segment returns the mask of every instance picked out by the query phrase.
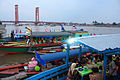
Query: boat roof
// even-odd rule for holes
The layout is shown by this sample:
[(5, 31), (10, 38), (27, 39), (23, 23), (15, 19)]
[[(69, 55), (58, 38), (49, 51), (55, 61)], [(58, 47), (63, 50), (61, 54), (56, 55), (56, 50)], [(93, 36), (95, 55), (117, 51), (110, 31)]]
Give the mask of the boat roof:
[(75, 34), (76, 33), (88, 33), (88, 31), (67, 31), (67, 32)]
[[(90, 49), (95, 51), (99, 53), (111, 53), (109, 52), (113, 53), (112, 52), (120, 51), (120, 44), (119, 46), (120, 42), (120, 37), (119, 39), (120, 34), (111, 34), (107, 35), (101, 35), (89, 36), (81, 37), (73, 38), (75, 43), (76, 42), (79, 44), (84, 46), (85, 47), (91, 48)], [(67, 40), (66, 42), (68, 43)]]
[(18, 36), (21, 35), (19, 36), (29, 35), (26, 33), (17, 33), (14, 35)]
[(32, 36), (68, 36), (73, 35), (71, 33), (67, 32), (32, 32)]

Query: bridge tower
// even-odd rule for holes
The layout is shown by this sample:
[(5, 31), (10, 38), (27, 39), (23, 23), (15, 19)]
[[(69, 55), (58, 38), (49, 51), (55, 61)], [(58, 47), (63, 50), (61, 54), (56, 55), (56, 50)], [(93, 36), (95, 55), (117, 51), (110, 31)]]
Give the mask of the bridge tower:
[(39, 7), (36, 7), (35, 14), (35, 24), (38, 24), (39, 20)]
[(18, 11), (18, 5), (15, 5), (15, 24), (17, 24), (19, 20)]

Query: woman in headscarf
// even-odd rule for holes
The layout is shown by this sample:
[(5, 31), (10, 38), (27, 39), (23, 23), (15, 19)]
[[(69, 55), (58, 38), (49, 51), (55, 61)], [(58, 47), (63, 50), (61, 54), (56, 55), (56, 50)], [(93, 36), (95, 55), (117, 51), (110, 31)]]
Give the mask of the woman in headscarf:
[(76, 66), (76, 63), (72, 63), (72, 64), (69, 69), (68, 74), (67, 80), (72, 80), (74, 76), (73, 77)]

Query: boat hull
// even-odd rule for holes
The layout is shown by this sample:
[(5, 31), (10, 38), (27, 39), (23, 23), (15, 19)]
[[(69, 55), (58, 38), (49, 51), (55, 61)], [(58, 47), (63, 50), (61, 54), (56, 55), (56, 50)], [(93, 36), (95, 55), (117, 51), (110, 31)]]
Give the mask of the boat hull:
[(26, 53), (28, 49), (28, 47), (0, 47), (0, 53), (6, 53), (15, 54)]
[(12, 46), (2, 46), (1, 44), (0, 49), (0, 53), (5, 53), (16, 54), (25, 53), (29, 50), (33, 51), (39, 49), (37, 48), (42, 47), (55, 46), (59, 46), (63, 44), (61, 43), (51, 43), (47, 44), (37, 44), (29, 46), (16, 46), (16, 44), (14, 45), (9, 44)]

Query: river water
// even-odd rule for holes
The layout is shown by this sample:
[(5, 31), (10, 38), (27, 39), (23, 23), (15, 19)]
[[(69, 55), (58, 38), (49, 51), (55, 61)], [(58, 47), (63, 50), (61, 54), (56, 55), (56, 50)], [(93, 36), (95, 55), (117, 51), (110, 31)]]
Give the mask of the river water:
[[(47, 26), (36, 26), (31, 24), (31, 25), (16, 26), (14, 25), (6, 25), (6, 30), (7, 32), (2, 36), (6, 37), (10, 36), (11, 31), (14, 30), (14, 33), (17, 33), (21, 31), (23, 33), (27, 31), (25, 28), (25, 27), (29, 27), (32, 28), (33, 33), (34, 32), (45, 32), (45, 28), (49, 33), (49, 31), (53, 32), (57, 32), (61, 31), (61, 27), (59, 26), (53, 26), (55, 27)], [(22, 63), (26, 63), (35, 55), (33, 54), (29, 54), (25, 53), (27, 54), (0, 54), (0, 67), (11, 65), (13, 65)], [(79, 29), (84, 29), (84, 31), (88, 31), (88, 33), (92, 34), (94, 33), (98, 35), (105, 34), (113, 34), (120, 33), (120, 28), (118, 27), (102, 27), (88, 26), (76, 26), (78, 30)], [(67, 30), (73, 30), (72, 27), (73, 26), (65, 26), (63, 27)]]

